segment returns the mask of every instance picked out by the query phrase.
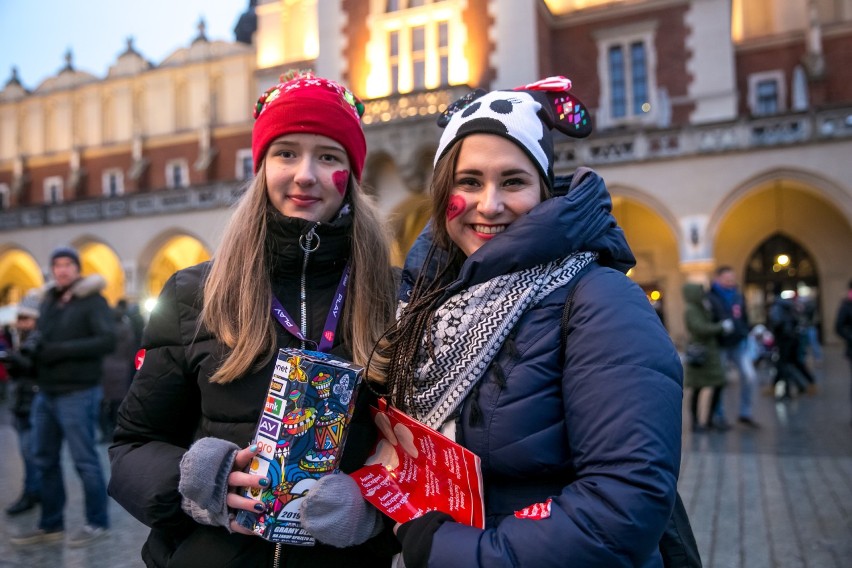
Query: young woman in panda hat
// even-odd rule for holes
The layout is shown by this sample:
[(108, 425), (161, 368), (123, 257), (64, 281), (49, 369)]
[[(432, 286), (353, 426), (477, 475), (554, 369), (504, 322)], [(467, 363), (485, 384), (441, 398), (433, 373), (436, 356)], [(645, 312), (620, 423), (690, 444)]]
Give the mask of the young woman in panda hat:
[(570, 81), (558, 76), (513, 90), (474, 93), (451, 106), (438, 122), (444, 126), (435, 160), (432, 192), (434, 211), (431, 223), (409, 255), (403, 277), (399, 320), (377, 351), (387, 362), (385, 387), (393, 404), (468, 448), (481, 458), (487, 522), (484, 530), (456, 523), (447, 514), (432, 512), (397, 527), (406, 568), (596, 566), (663, 566), (658, 547), (675, 503), (681, 439), (682, 368), (676, 350), (642, 290), (624, 274), (636, 261), (611, 212), (611, 200), (602, 179), (591, 170), (583, 169), (564, 179), (554, 179), (553, 129), (576, 138), (590, 134), (592, 125), (585, 106), (569, 92)]

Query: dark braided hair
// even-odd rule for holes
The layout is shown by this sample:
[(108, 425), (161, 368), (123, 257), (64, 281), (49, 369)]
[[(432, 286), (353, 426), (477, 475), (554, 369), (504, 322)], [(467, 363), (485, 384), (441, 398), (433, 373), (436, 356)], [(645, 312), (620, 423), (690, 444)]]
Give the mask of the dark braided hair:
[[(429, 330), (435, 312), (444, 298), (446, 291), (456, 275), (464, 259), (463, 253), (456, 247), (452, 247), (449, 255), (437, 253), (440, 249), (434, 242), (430, 247), (424, 262), (424, 268), (418, 276), (412, 289), (410, 303), (403, 309), (395, 326), (388, 330), (377, 348), (386, 360), (386, 391), (391, 403), (404, 410), (410, 409), (414, 392), (414, 365), (422, 344), (430, 357), (434, 357), (434, 345), (431, 341), (423, 342), (424, 335)], [(438, 254), (446, 259), (435, 274), (431, 275), (425, 268), (431, 265)]]
[[(385, 379), (386, 394), (393, 405), (404, 410), (409, 409), (414, 391), (414, 365), (424, 335), (427, 330), (448, 286), (456, 276), (465, 258), (460, 249), (449, 239), (446, 229), (446, 210), (453, 184), (455, 169), (461, 145), (456, 142), (436, 164), (430, 189), (433, 199), (432, 218), (432, 242), (411, 292), (409, 304), (402, 311), (395, 325), (388, 329), (376, 347), (377, 358)], [(434, 354), (434, 347), (429, 340), (425, 346), (430, 356)], [(430, 270), (433, 264), (437, 270)]]

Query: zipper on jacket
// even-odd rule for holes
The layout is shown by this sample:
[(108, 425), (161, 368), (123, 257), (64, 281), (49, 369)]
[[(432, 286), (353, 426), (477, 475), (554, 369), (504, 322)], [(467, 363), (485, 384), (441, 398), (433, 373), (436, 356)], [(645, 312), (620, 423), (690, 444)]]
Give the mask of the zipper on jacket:
[(273, 568), (279, 568), (280, 566), (281, 555), (282, 549), (282, 545), (276, 542), (273, 555)]
[[(303, 262), (300, 283), (300, 324), (302, 335), (307, 338), (307, 310), (306, 287), (306, 277), (307, 267), (310, 255), (320, 246), (320, 237), (316, 235), (315, 230), (321, 223), (316, 223), (306, 234), (301, 236), (299, 240), (300, 246), (304, 252)], [(301, 349), (305, 349), (305, 342), (301, 341)], [(314, 239), (316, 239), (316, 243), (314, 245)]]

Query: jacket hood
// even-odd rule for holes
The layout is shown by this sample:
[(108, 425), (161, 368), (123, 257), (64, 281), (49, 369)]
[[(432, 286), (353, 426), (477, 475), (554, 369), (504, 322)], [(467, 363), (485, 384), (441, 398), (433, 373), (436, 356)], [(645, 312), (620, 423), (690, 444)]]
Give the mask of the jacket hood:
[[(71, 284), (70, 289), (73, 296), (80, 298), (87, 297), (99, 293), (106, 288), (106, 281), (100, 274), (92, 274), (81, 278)], [(46, 288), (47, 292), (54, 294), (58, 291), (55, 282), (50, 282)]]
[(701, 304), (705, 296), (704, 288), (701, 284), (695, 283), (687, 283), (682, 287), (684, 300), (690, 304)]
[[(489, 280), (496, 276), (525, 269), (558, 259), (579, 251), (598, 252), (600, 264), (625, 272), (635, 264), (635, 258), (622, 231), (612, 214), (612, 201), (602, 178), (591, 169), (581, 168), (570, 176), (557, 178), (556, 189), (557, 195), (541, 203), (511, 224), (504, 232), (497, 235), (466, 259), (457, 279), (450, 289), (455, 290)], [(403, 272), (401, 298), (407, 298), (410, 286), (415, 282), (432, 241), (431, 228), (428, 224), (409, 252)], [(436, 271), (441, 259), (436, 259), (428, 269), (431, 274)]]

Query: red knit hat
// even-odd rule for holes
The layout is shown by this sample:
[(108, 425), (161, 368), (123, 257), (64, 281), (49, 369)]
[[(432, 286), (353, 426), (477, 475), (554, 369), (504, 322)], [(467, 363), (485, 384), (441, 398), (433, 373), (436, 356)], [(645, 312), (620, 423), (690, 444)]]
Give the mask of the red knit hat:
[(280, 83), (269, 89), (259, 98), (254, 112), (255, 122), (252, 134), (252, 151), (255, 173), (257, 173), (262, 159), (271, 143), (280, 136), (293, 133), (306, 133), (326, 136), (341, 144), (347, 153), (355, 178), (360, 181), (366, 154), (366, 140), (359, 120), (364, 109), (363, 104), (347, 89), (334, 81), (316, 76), (309, 72), (302, 72), (291, 78), (282, 75)]

